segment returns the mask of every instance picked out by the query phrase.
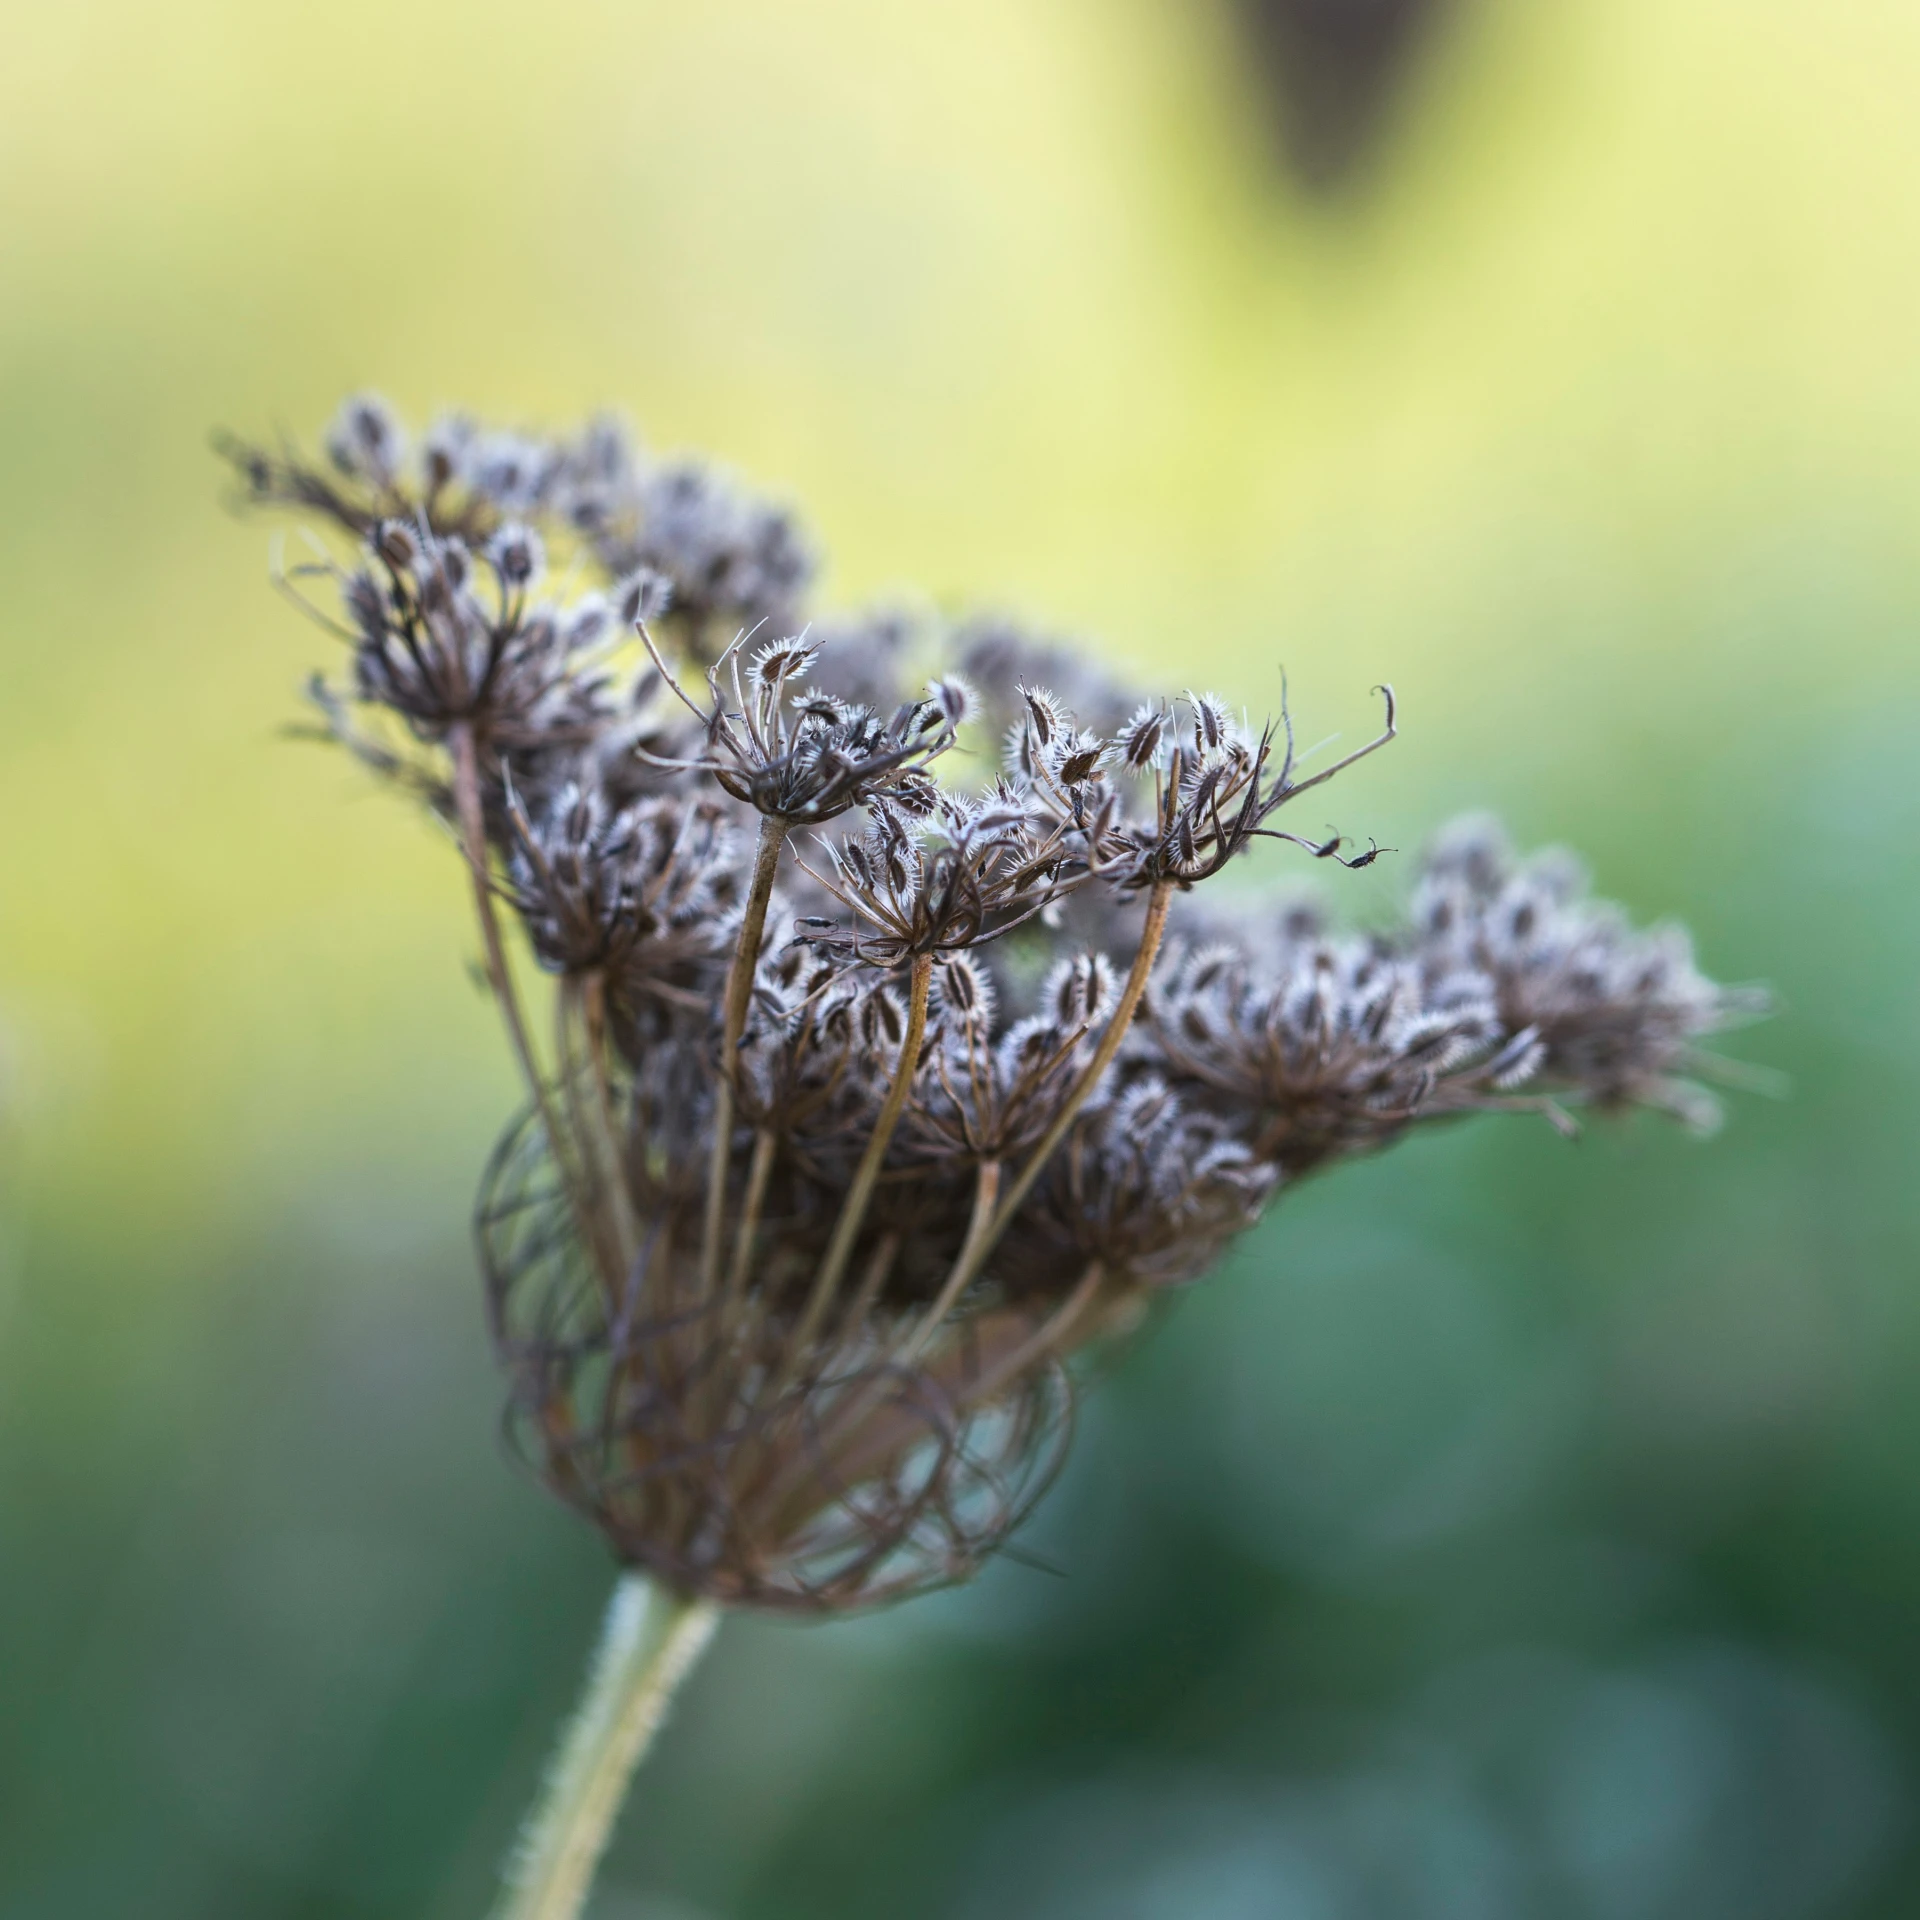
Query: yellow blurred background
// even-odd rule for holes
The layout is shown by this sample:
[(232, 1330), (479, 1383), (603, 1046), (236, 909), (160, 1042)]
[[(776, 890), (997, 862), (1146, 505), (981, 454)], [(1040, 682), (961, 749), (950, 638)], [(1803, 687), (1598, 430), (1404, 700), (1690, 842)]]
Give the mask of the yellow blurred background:
[[(1920, 1488), (1914, 1095), (1919, 1064), (1920, 12), (1895, 0), (1458, 0), (1439, 17), (1358, 177), (1324, 193), (1286, 174), (1237, 13), (1202, 0), (254, 5), (93, 0), (6, 13), (0, 118), (0, 1912), (15, 1917), (477, 1912), (608, 1577), (597, 1550), (503, 1461), (463, 1222), (478, 1164), (512, 1100), (444, 847), (335, 758), (277, 737), (321, 644), (267, 589), (267, 528), (223, 513), (210, 430), (316, 432), (347, 389), (538, 424), (618, 406), (655, 446), (700, 448), (803, 507), (840, 603), (917, 592), (1094, 637), (1134, 671), (1271, 706), (1284, 664), (1307, 737), (1368, 724), (1372, 682), (1399, 687), (1404, 737), (1340, 795), (1340, 827), (1410, 851), (1452, 809), (1495, 805), (1524, 839), (1569, 839), (1635, 912), (1693, 921), (1710, 971), (1779, 985), (1788, 1017), (1740, 1044), (1796, 1081), (1704, 1149), (1646, 1128), (1568, 1149), (1512, 1130), (1447, 1137), (1289, 1203), (1154, 1348), (1102, 1387), (1044, 1556), (922, 1611), (815, 1632), (733, 1627), (646, 1783), (602, 1915), (1632, 1916), (1909, 1914), (1920, 1895), (1909, 1786), (1920, 1763)], [(1365, 915), (1399, 884), (1388, 860), (1344, 891)], [(1490, 1700), (1538, 1735), (1475, 1733)]]

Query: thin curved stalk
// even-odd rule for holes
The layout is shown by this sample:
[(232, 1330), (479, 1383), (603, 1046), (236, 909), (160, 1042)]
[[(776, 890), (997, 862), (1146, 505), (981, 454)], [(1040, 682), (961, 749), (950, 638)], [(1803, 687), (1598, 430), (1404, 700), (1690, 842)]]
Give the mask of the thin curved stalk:
[[(912, 1366), (946, 1321), (975, 1271), (975, 1254), (993, 1222), (1001, 1169), (998, 1161), (984, 1161), (977, 1170), (975, 1196), (970, 1222), (962, 1247), (938, 1296), (892, 1356), (893, 1367)], [(829, 1451), (857, 1429), (883, 1400), (889, 1383), (884, 1375), (851, 1398), (830, 1420), (823, 1443)], [(845, 1326), (856, 1326), (871, 1298), (865, 1282), (845, 1317)], [(889, 1263), (897, 1249), (897, 1236), (890, 1236), (881, 1249)], [(882, 1270), (873, 1269), (873, 1291), (877, 1292)]]
[(1139, 945), (1119, 1002), (1103, 1034), (1093, 1059), (1063, 1102), (1051, 1126), (1000, 1203), (982, 1253), (976, 1256), (975, 1270), (1011, 1221), (1044, 1167), (1115, 1058), (1137, 1011), (1163, 938), (1172, 894), (1171, 883), (1162, 881), (1151, 892)]
[(968, 1240), (942, 1292), (957, 1300), (966, 1285), (976, 1278), (1045, 1166), (1118, 1053), (1144, 993), (1164, 935), (1172, 892), (1171, 883), (1162, 882), (1152, 889), (1140, 941), (1122, 994), (1091, 1060), (1061, 1104), (1053, 1122), (1001, 1200), (983, 1232), (969, 1231)]
[[(450, 728), (448, 745), (453, 764), (455, 809), (483, 943), (488, 980), (506, 1026), (514, 1054), (538, 1114), (555, 1167), (584, 1240), (593, 1248), (597, 1242), (589, 1195), (583, 1193), (573, 1154), (577, 1146), (562, 1126), (532, 1042), (508, 960), (495, 903), (481, 797), (476, 743), (471, 725), (463, 723)], [(610, 1290), (618, 1286), (620, 1275), (602, 1272), (602, 1281)]]
[[(1151, 893), (1141, 940), (1117, 1006), (1102, 1035), (1093, 1058), (1068, 1093), (1055, 1120), (1004, 1197), (997, 1200), (1002, 1170), (997, 1163), (984, 1163), (979, 1171), (974, 1211), (960, 1252), (935, 1302), (905, 1342), (901, 1361), (916, 1360), (975, 1278), (1068, 1129), (1113, 1062), (1142, 998), (1163, 938), (1173, 888), (1164, 882)], [(962, 1404), (971, 1405), (991, 1395), (1070, 1330), (1097, 1291), (1101, 1269), (1096, 1261), (1053, 1318), (1020, 1349), (1016, 1366), (996, 1370), (985, 1383), (975, 1383)], [(880, 1399), (871, 1389), (852, 1404), (830, 1429), (835, 1441), (854, 1435)]]
[(839, 1286), (865, 1218), (889, 1145), (909, 1099), (925, 1031), (932, 965), (931, 954), (919, 954), (911, 962), (908, 1017), (895, 1074), (837, 1218), (812, 1291), (788, 1348), (791, 1355), (801, 1354), (816, 1331)]
[(896, 1232), (889, 1232), (882, 1235), (869, 1259), (863, 1275), (838, 1320), (833, 1338), (842, 1341), (850, 1339), (866, 1322), (867, 1316), (887, 1279), (899, 1250), (901, 1236)]
[(484, 946), (489, 983), (502, 1013), (518, 1063), (557, 1153), (559, 1136), (546, 1087), (513, 983), (495, 910), (480, 792), (476, 747), (471, 727), (460, 723), (449, 730), (449, 746), (453, 762), (455, 804)]
[(579, 984), (563, 979), (553, 999), (555, 1072), (559, 1101), (581, 1154), (580, 1181), (588, 1216), (581, 1223), (597, 1249), (596, 1258), (603, 1272), (617, 1274), (623, 1287), (630, 1275), (638, 1244), (638, 1231), (627, 1198), (618, 1148), (611, 1131), (611, 1106), (602, 1107), (591, 1083), (595, 1077), (587, 1057), (594, 1048), (584, 1015), (584, 1002)]
[[(931, 977), (932, 955), (917, 955), (911, 965), (908, 1018), (901, 1050), (889, 1091), (835, 1222), (833, 1233), (798, 1321), (784, 1339), (780, 1353), (757, 1397), (762, 1408), (775, 1409), (805, 1362), (808, 1345), (820, 1330), (833, 1303), (865, 1218), (893, 1135), (909, 1099), (925, 1031)], [(887, 1235), (867, 1271), (876, 1293), (898, 1250), (897, 1235)], [(768, 1463), (776, 1485), (781, 1476), (778, 1461)], [(761, 1463), (756, 1459), (751, 1472), (758, 1473)], [(849, 1314), (843, 1324), (854, 1324)]]
[(763, 1127), (756, 1135), (742, 1215), (736, 1230), (734, 1247), (726, 1281), (726, 1304), (730, 1307), (744, 1289), (778, 1144), (778, 1135)]
[[(823, 1442), (826, 1464), (811, 1463), (813, 1472), (803, 1478), (791, 1473), (775, 1484), (774, 1495), (790, 1503), (783, 1511), (784, 1524), (798, 1524), (821, 1501), (820, 1486), (852, 1486), (925, 1433), (921, 1420), (910, 1413), (884, 1412), (880, 1401), (869, 1396), (849, 1425), (829, 1433)], [(1044, 1322), (1006, 1350), (975, 1378), (967, 1379), (958, 1370), (963, 1356), (951, 1348), (930, 1366), (930, 1376), (950, 1394), (953, 1413), (961, 1416), (998, 1396), (1032, 1366), (1051, 1357), (1057, 1359), (1096, 1303), (1107, 1270), (1097, 1259), (1084, 1269), (1072, 1292)]]
[(958, 1403), (964, 1409), (990, 1400), (1031, 1365), (1053, 1353), (1078, 1324), (1100, 1289), (1105, 1273), (1103, 1264), (1096, 1259), (1086, 1268), (1076, 1286), (1052, 1315), (1025, 1341), (990, 1367), (981, 1377), (967, 1386)]
[(675, 1595), (637, 1572), (627, 1572), (616, 1586), (582, 1700), (567, 1729), (505, 1875), (492, 1920), (577, 1920), (618, 1815), (633, 1771), (664, 1718), (673, 1694), (712, 1636), (719, 1612), (712, 1602)]
[(976, 1173), (975, 1194), (969, 1225), (959, 1253), (941, 1291), (900, 1350), (897, 1364), (911, 1364), (930, 1342), (956, 1304), (975, 1272), (980, 1249), (995, 1220), (1001, 1169), (998, 1160), (981, 1161)]
[(619, 1238), (623, 1273), (630, 1280), (641, 1242), (641, 1231), (627, 1177), (626, 1155), (616, 1117), (607, 1059), (606, 989), (604, 976), (595, 972), (580, 983), (580, 1005), (602, 1155), (605, 1159), (616, 1231)]
[(726, 1198), (732, 1143), (736, 1054), (744, 1032), (769, 904), (783, 847), (790, 831), (787, 823), (772, 816), (762, 816), (752, 876), (724, 996), (722, 1047), (707, 1186), (702, 1249), (702, 1286), (709, 1297), (718, 1289), (722, 1273)]

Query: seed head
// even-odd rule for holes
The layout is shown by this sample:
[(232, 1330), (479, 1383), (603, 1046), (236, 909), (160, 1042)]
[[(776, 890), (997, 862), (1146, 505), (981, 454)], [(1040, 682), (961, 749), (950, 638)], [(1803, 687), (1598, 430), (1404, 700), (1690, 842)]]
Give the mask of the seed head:
[[(347, 683), (313, 689), (326, 731), (453, 826), (472, 885), (483, 950), (530, 1104), (504, 1135), (482, 1185), (478, 1238), (517, 1437), (551, 1487), (599, 1526), (616, 1553), (687, 1592), (771, 1609), (838, 1611), (965, 1578), (1009, 1535), (1061, 1460), (1075, 1354), (1135, 1326), (1155, 1296), (1198, 1278), (1274, 1196), (1312, 1173), (1464, 1112), (1656, 1108), (1704, 1122), (1702, 1039), (1760, 1005), (1704, 978), (1676, 929), (1635, 930), (1560, 855), (1521, 860), (1484, 824), (1449, 829), (1419, 870), (1406, 923), (1363, 938), (1331, 932), (1316, 911), (1216, 901), (1208, 882), (1258, 839), (1290, 843), (1323, 873), (1387, 851), (1284, 829), (1275, 816), (1394, 737), (1393, 695), (1377, 737), (1311, 773), (1296, 760), (1289, 716), (1249, 728), (1220, 696), (1142, 697), (1074, 654), (1006, 624), (804, 618), (813, 559), (792, 518), (695, 462), (655, 462), (611, 420), (553, 438), (441, 421), (410, 464), (399, 422), (366, 397), (343, 407), (321, 459), (226, 442), (247, 499), (299, 512), (335, 545), (284, 583), (347, 650)], [(961, 732), (978, 721), (1007, 742), (1002, 771), (985, 782), (943, 779)], [(526, 1006), (527, 976), (550, 988), (550, 1008)]]
[(699, 723), (704, 736), (702, 755), (679, 763), (680, 768), (709, 774), (728, 795), (787, 827), (824, 822), (883, 796), (910, 810), (926, 796), (923, 768), (952, 745), (955, 732), (935, 700), (904, 703), (884, 722), (875, 711), (802, 690), (814, 651), (799, 637), (763, 647), (742, 675), (740, 641), (729, 647), (706, 673), (708, 703), (703, 706), (685, 693), (643, 622), (640, 631), (662, 676)]

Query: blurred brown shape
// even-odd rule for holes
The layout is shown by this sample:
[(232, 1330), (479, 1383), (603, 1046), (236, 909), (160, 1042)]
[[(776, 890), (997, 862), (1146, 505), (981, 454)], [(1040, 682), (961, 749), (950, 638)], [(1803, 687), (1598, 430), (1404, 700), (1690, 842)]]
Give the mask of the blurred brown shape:
[(1254, 62), (1256, 78), (1288, 167), (1305, 186), (1324, 193), (1351, 182), (1375, 145), (1412, 58), (1453, 0), (1237, 0), (1237, 9)]

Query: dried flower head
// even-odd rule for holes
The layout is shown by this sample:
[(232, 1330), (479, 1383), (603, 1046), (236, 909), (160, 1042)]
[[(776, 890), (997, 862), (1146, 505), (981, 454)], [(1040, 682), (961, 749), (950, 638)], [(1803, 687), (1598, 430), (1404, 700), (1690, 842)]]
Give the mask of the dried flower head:
[(752, 653), (743, 676), (741, 662), (748, 638), (740, 635), (705, 673), (709, 702), (704, 708), (685, 692), (642, 617), (635, 624), (661, 676), (702, 727), (705, 751), (699, 758), (659, 763), (668, 770), (709, 774), (723, 791), (787, 830), (799, 824), (818, 824), (886, 795), (897, 806), (929, 805), (934, 793), (922, 770), (953, 744), (956, 723), (939, 695), (903, 703), (884, 722), (876, 711), (809, 690), (805, 684), (819, 650), (803, 636), (768, 641)]
[(1720, 1107), (1695, 1076), (1719, 1071), (1699, 1040), (1765, 1013), (1768, 1002), (1763, 990), (1719, 986), (1697, 971), (1687, 933), (1674, 925), (1635, 930), (1618, 908), (1588, 896), (1583, 869), (1571, 855), (1554, 849), (1519, 862), (1497, 822), (1478, 817), (1457, 822), (1436, 841), (1417, 889), (1413, 909), (1420, 964), (1432, 975), (1473, 969), (1483, 977), (1504, 1029), (1534, 1036), (1540, 1074), (1606, 1109), (1638, 1105), (1660, 1108), (1704, 1131), (1717, 1124)]
[[(1147, 696), (1001, 622), (940, 630), (886, 615), (804, 624), (810, 553), (791, 520), (691, 462), (652, 463), (608, 421), (558, 439), (445, 420), (411, 444), (389, 409), (364, 397), (343, 407), (321, 459), (227, 444), (249, 499), (299, 512), (334, 544), (285, 583), (348, 647), (346, 683), (316, 688), (329, 731), (451, 823), (469, 869), (487, 967), (529, 1095), (484, 1178), (478, 1232), (517, 1436), (553, 1489), (596, 1521), (620, 1556), (688, 1593), (767, 1608), (844, 1609), (966, 1577), (1016, 1526), (1062, 1456), (1074, 1354), (1135, 1324), (1152, 1298), (1197, 1278), (1279, 1190), (1318, 1168), (1465, 1111), (1653, 1107), (1704, 1121), (1700, 1040), (1758, 1005), (1703, 978), (1676, 932), (1635, 932), (1556, 855), (1519, 863), (1489, 828), (1453, 829), (1426, 860), (1405, 927), (1369, 937), (1331, 935), (1312, 916), (1189, 899), (1258, 839), (1361, 867), (1383, 850), (1290, 831), (1281, 810), (1392, 740), (1397, 711), (1355, 752), (1308, 771), (1287, 717), (1250, 727), (1217, 695)], [(1005, 739), (1003, 770), (981, 787), (942, 782), (950, 749), (977, 724)], [(509, 959), (515, 930), (553, 989), (550, 1016), (536, 1020)], [(906, 665), (924, 649), (955, 660), (915, 695)]]

